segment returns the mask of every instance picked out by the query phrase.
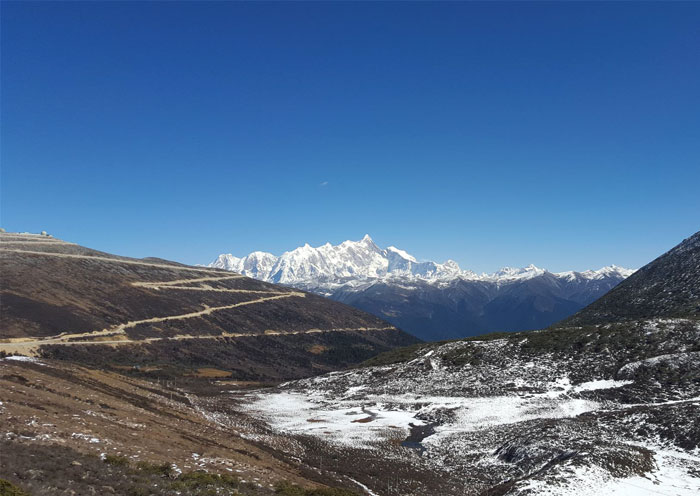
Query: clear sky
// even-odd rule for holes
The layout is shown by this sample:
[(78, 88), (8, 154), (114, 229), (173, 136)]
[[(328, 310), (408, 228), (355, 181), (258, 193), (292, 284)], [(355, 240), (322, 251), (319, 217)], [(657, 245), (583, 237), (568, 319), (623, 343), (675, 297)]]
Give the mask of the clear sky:
[(256, 249), (279, 253), (307, 242), (314, 245), (371, 235), (382, 246), (394, 244), (423, 259), (453, 259), (477, 272), (532, 263), (554, 270), (588, 269), (613, 263), (637, 268), (700, 228), (700, 3), (328, 3), (2, 2), (2, 114), (1, 225), (9, 230), (48, 231), (58, 237), (129, 257), (156, 256), (191, 263), (207, 263), (222, 251), (242, 255)]

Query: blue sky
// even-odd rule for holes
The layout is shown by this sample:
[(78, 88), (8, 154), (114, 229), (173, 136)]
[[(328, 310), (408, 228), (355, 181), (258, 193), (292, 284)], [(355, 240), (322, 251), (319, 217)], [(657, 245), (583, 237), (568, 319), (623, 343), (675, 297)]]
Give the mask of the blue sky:
[(700, 3), (190, 3), (2, 3), (2, 114), (1, 225), (9, 230), (48, 231), (67, 240), (126, 256), (154, 256), (203, 264), (222, 251), (242, 255), (257, 249), (279, 253), (307, 242), (314, 245), (371, 235), (379, 245), (396, 245), (423, 259), (456, 259), (463, 267), (481, 271), (532, 263), (555, 270), (596, 268), (610, 263), (639, 267), (700, 228)]

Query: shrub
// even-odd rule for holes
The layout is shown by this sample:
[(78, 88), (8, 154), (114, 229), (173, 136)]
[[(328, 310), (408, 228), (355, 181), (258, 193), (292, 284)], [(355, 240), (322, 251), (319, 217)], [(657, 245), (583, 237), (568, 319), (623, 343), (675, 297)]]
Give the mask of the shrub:
[(149, 496), (152, 494), (151, 490), (143, 486), (134, 486), (130, 488), (128, 492), (128, 496)]
[(29, 494), (13, 484), (3, 479), (0, 479), (0, 496), (30, 496)]
[(203, 472), (189, 472), (181, 475), (172, 485), (172, 489), (177, 490), (184, 491), (188, 494), (206, 490), (227, 489), (237, 489), (240, 483), (239, 478), (228, 474), (214, 474)]
[(104, 459), (104, 463), (117, 466), (129, 466), (129, 461), (126, 457), (117, 455), (106, 455)]
[(284, 481), (276, 485), (275, 493), (284, 496), (359, 496), (355, 492), (340, 488), (320, 488), (306, 489), (288, 482)]
[(172, 465), (168, 463), (156, 464), (145, 461), (140, 461), (136, 463), (136, 468), (141, 471), (150, 474), (165, 476), (169, 476), (173, 475), (173, 470)]

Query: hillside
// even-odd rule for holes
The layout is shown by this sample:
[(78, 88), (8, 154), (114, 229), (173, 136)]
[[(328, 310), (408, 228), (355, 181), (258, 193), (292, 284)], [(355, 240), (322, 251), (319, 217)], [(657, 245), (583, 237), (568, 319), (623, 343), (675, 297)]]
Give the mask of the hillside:
[[(200, 408), (200, 398), (217, 392), (217, 384), (202, 380), (192, 383), (190, 390), (167, 380), (150, 381), (83, 367), (70, 362), (24, 357), (0, 357), (0, 494), (8, 496), (6, 481), (34, 496), (76, 495), (173, 496), (177, 495), (198, 496), (224, 495), (267, 496), (277, 495), (298, 496), (351, 496), (356, 494), (323, 487), (342, 485), (354, 486), (350, 481), (316, 474), (295, 462), (282, 460), (276, 453), (245, 437), (250, 429), (245, 423)], [(233, 381), (221, 381), (225, 389), (247, 386)], [(314, 488), (312, 493), (303, 491), (291, 484)]]
[(700, 318), (700, 232), (693, 235), (663, 255), (643, 267), (603, 297), (563, 322), (562, 325), (577, 325), (598, 324), (606, 322), (647, 318)]
[(140, 370), (159, 369), (161, 374), (187, 375), (202, 368), (213, 368), (236, 379), (271, 381), (306, 376), (355, 364), (380, 352), (415, 342), (413, 338), (376, 317), (307, 292), (293, 290), (216, 269), (186, 266), (158, 259), (133, 259), (100, 252), (46, 236), (2, 233), (0, 237), (0, 269), (2, 273), (0, 326), (0, 351), (10, 354), (22, 354), (67, 360), (94, 366)]
[(478, 274), (469, 270), (462, 270), (456, 262), (449, 260), (444, 263), (420, 261), (405, 251), (395, 247), (379, 248), (367, 234), (362, 240), (312, 247), (307, 244), (278, 256), (258, 251), (241, 258), (228, 254), (221, 255), (209, 266), (233, 271), (264, 281), (278, 283), (326, 296), (377, 316), (425, 341), (433, 341), (472, 336), (486, 332), (530, 330), (546, 327), (574, 313), (609, 291), (634, 271), (615, 266), (581, 272), (571, 271), (555, 273), (531, 265), (523, 268), (504, 268), (492, 274)]

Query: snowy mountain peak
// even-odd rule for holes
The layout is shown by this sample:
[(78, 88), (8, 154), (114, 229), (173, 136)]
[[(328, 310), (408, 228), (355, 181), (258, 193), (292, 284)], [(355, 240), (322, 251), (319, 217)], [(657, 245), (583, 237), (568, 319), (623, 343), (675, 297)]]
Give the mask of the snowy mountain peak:
[(544, 274), (547, 270), (539, 268), (533, 264), (531, 264), (526, 267), (522, 268), (505, 267), (490, 276), (490, 278), (501, 280), (520, 279), (526, 279), (538, 276)]
[(397, 248), (393, 246), (389, 246), (386, 250), (393, 253), (402, 258), (408, 260), (412, 262), (417, 263), (417, 260), (413, 256), (409, 254), (405, 251)]
[(582, 272), (570, 271), (558, 273), (557, 275), (568, 280), (573, 280), (578, 279), (597, 280), (612, 277), (624, 279), (630, 276), (636, 270), (621, 267), (614, 265), (603, 267), (597, 270), (587, 270)]
[(523, 268), (505, 267), (495, 273), (478, 275), (470, 270), (462, 270), (453, 259), (442, 263), (430, 261), (420, 261), (405, 251), (393, 246), (381, 249), (367, 233), (360, 241), (347, 240), (335, 246), (328, 243), (315, 248), (307, 243), (278, 257), (270, 253), (257, 251), (241, 258), (228, 254), (219, 255), (209, 266), (238, 272), (250, 277), (272, 282), (304, 287), (332, 287), (376, 280), (418, 280), (430, 283), (441, 283), (459, 279), (472, 281), (477, 280), (500, 283), (529, 279), (547, 274), (557, 278), (570, 280), (581, 279), (599, 279), (611, 276), (625, 278), (634, 271), (612, 265), (595, 271), (551, 273), (532, 264)]

